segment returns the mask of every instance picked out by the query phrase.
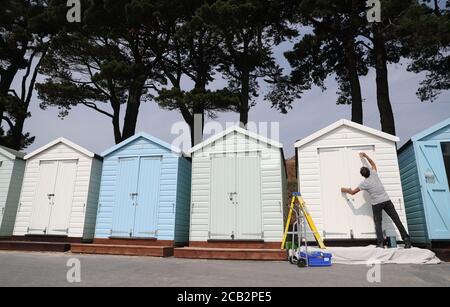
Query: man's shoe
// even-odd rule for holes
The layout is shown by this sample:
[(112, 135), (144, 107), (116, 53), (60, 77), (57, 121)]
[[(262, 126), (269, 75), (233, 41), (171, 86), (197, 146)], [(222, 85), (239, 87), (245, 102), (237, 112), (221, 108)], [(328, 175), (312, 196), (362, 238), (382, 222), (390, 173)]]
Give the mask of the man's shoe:
[(411, 249), (412, 247), (412, 243), (410, 238), (404, 240), (405, 248), (406, 249)]
[(379, 244), (378, 243), (377, 248), (384, 249), (385, 248), (384, 244)]

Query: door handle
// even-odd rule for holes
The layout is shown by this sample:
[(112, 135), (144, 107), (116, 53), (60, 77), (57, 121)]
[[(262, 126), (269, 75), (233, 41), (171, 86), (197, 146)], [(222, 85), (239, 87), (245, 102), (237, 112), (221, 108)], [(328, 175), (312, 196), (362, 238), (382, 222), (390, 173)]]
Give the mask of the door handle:
[(233, 203), (234, 198), (233, 193), (229, 193), (228, 192), (230, 201), (232, 201)]
[(49, 199), (56, 196), (54, 195), (56, 194), (49, 194), (47, 195)]
[(5, 208), (2, 208), (1, 211), (1, 215), (4, 215)]

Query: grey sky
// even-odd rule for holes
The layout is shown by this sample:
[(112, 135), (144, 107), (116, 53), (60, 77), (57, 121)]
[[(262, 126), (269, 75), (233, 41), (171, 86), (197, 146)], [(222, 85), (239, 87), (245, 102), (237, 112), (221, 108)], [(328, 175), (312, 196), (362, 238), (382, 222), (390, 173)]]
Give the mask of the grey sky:
[[(264, 88), (257, 106), (250, 112), (250, 120), (256, 122), (280, 122), (280, 140), (284, 145), (286, 156), (290, 158), (294, 153), (294, 144), (296, 140), (301, 139), (318, 130), (342, 118), (351, 119), (351, 106), (336, 106), (337, 83), (331, 78), (327, 81), (328, 89), (325, 93), (316, 88), (305, 94), (302, 100), (298, 101), (289, 114), (283, 115), (272, 109), (270, 104), (263, 100)], [(57, 117), (58, 111), (54, 107), (44, 111), (39, 108), (39, 102), (35, 96), (30, 109), (32, 116), (26, 123), (25, 130), (36, 136), (36, 142), (25, 151), (29, 152), (61, 136), (65, 137), (99, 154), (115, 144), (110, 119), (96, 112), (81, 106), (73, 110), (68, 117), (62, 120)], [(389, 66), (391, 95), (396, 121), (398, 135), (401, 139), (401, 144), (405, 143), (411, 136), (443, 120), (450, 117), (450, 91), (444, 92), (436, 103), (424, 103), (419, 101), (415, 94), (423, 75), (418, 75), (406, 72), (406, 64)], [(142, 131), (147, 132), (170, 143), (178, 136), (171, 134), (172, 123), (183, 120), (177, 111), (170, 112), (161, 110), (154, 102), (149, 102), (142, 105), (139, 117), (137, 132)], [(375, 75), (373, 69), (368, 76), (361, 79), (363, 91), (365, 124), (376, 129), (380, 129), (380, 119), (376, 101)], [(220, 115), (218, 122), (239, 121), (239, 114), (227, 113)], [(286, 61), (282, 55), (283, 47), (277, 51), (277, 56), (283, 67), (287, 67)]]

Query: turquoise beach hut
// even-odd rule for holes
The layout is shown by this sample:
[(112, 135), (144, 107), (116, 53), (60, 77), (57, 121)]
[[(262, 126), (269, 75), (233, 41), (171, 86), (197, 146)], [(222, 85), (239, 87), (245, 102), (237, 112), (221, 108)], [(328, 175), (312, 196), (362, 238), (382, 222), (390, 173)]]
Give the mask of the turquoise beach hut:
[(450, 118), (415, 136), (399, 150), (399, 158), (408, 224), (414, 244), (433, 245), (439, 242), (450, 241), (450, 191), (449, 187), (450, 177)]

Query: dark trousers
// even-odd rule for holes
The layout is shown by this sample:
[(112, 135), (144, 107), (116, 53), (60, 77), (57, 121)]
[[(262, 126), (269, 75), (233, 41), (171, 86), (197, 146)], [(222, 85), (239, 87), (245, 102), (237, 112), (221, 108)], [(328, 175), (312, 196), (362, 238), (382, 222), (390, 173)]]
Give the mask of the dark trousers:
[(408, 240), (410, 237), (404, 226), (401, 221), (399, 216), (392, 201), (387, 202), (383, 203), (373, 206), (373, 212), (376, 230), (377, 238), (377, 244), (380, 245), (384, 244), (384, 239), (382, 226), (383, 216), (383, 209), (393, 221), (396, 226), (400, 232), (402, 237), (403, 241)]

